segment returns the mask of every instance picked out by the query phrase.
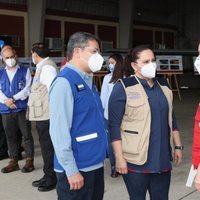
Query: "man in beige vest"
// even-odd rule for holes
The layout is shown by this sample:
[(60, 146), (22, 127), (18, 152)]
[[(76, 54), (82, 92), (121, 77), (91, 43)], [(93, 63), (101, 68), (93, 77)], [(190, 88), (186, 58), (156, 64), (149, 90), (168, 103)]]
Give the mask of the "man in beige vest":
[(36, 64), (36, 71), (31, 89), (31, 92), (28, 103), (28, 110), (27, 114), (30, 121), (36, 121), (36, 128), (39, 136), (39, 140), (41, 148), (42, 155), (44, 163), (43, 172), (44, 170), (44, 176), (40, 179), (33, 182), (32, 184), (34, 187), (38, 187), (38, 191), (49, 191), (55, 188), (56, 184), (56, 177), (55, 173), (53, 169), (53, 163), (54, 151), (49, 132), (49, 116), (48, 91), (51, 84), (57, 73), (57, 67), (55, 63), (49, 58), (49, 50), (45, 47), (43, 43), (37, 43), (33, 44), (31, 54), (32, 52), (32, 59), (34, 64)]

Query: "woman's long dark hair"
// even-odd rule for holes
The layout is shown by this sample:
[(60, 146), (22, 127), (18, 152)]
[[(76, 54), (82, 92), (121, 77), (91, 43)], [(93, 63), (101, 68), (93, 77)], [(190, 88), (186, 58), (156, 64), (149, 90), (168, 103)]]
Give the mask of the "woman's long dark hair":
[(116, 62), (112, 77), (109, 83), (115, 83), (118, 79), (123, 78), (123, 57), (119, 54), (113, 54), (109, 56), (109, 60), (111, 58), (115, 60)]

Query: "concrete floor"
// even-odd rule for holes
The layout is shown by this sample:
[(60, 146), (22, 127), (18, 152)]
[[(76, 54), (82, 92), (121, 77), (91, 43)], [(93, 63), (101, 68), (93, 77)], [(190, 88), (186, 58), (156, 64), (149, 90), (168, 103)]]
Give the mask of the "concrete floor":
[[(200, 99), (200, 89), (193, 90), (187, 89), (189, 90), (181, 90), (182, 99), (181, 103), (177, 98), (177, 94), (174, 94), (174, 107), (177, 119), (181, 133), (182, 142), (184, 146), (184, 158), (181, 166), (173, 169), (172, 176), (169, 199), (172, 200), (200, 200), (200, 194), (196, 191), (194, 191), (194, 187), (190, 188), (186, 188), (185, 185), (188, 174), (191, 164), (191, 146), (193, 134), (193, 121), (196, 108)], [(33, 180), (36, 180), (42, 176), (42, 160), (39, 147), (37, 134), (33, 131), (35, 142), (35, 165), (36, 169), (32, 173), (24, 174), (19, 171), (14, 172), (9, 174), (4, 174), (0, 173), (0, 200), (56, 200), (56, 191), (54, 190), (50, 192), (42, 193), (37, 191), (37, 188), (33, 188), (31, 184)], [(105, 163), (105, 183), (106, 183), (104, 200), (128, 200), (127, 192), (125, 186), (121, 177), (116, 178), (114, 179), (109, 176), (110, 172), (108, 160)], [(0, 161), (0, 169), (6, 165), (7, 165), (8, 159)], [(25, 160), (19, 162), (20, 167), (23, 167)], [(148, 194), (147, 195), (147, 199), (149, 199)]]

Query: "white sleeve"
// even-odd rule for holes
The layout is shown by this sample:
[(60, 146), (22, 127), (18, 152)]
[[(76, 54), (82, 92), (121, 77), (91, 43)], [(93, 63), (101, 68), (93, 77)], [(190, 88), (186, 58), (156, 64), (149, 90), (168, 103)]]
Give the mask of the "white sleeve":
[(103, 109), (105, 109), (105, 105), (106, 103), (109, 90), (108, 89), (109, 79), (108, 75), (106, 75), (103, 80), (103, 84), (102, 85), (100, 97), (102, 102)]
[(47, 86), (48, 92), (50, 87), (50, 86), (55, 77), (56, 77), (57, 73), (56, 69), (52, 66), (50, 65), (45, 65), (42, 69), (40, 76), (40, 82), (45, 85)]

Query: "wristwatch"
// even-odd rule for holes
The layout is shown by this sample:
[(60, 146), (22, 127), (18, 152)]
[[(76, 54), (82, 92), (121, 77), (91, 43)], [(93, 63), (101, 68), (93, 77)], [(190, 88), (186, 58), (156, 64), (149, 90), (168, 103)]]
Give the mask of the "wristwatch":
[(175, 146), (174, 148), (175, 150), (179, 150), (183, 151), (184, 147), (182, 146)]

